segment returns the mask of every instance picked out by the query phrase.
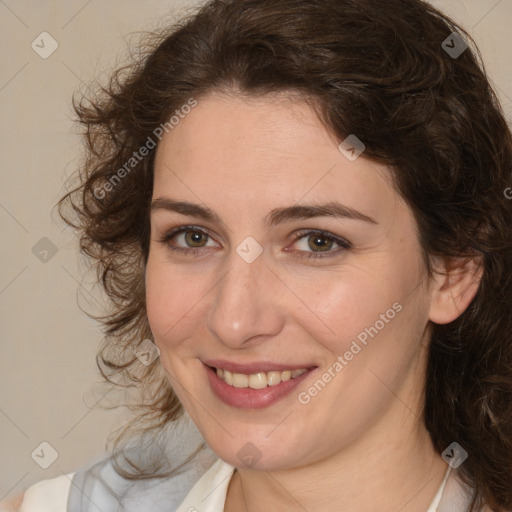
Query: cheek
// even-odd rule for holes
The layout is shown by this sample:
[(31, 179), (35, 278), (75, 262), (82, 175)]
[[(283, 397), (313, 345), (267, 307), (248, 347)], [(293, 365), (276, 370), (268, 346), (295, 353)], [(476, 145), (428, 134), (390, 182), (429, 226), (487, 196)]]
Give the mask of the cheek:
[[(380, 262), (379, 265), (347, 268), (341, 273), (324, 276), (315, 283), (313, 290), (309, 289), (311, 300), (311, 309), (316, 315), (309, 315), (310, 320), (306, 325), (304, 317), (301, 321), (305, 327), (328, 351), (337, 356), (350, 351), (359, 353), (354, 341), (364, 350), (371, 344), (392, 345), (403, 346), (404, 340), (413, 346), (420, 330), (418, 327), (426, 321), (428, 310), (425, 291), (420, 283), (421, 275), (419, 269), (409, 264), (408, 268), (388, 262)], [(301, 293), (307, 293), (305, 288)]]
[[(379, 332), (384, 330), (385, 324), (381, 325), (381, 316), (391, 309), (390, 317), (394, 312), (391, 308), (395, 301), (389, 296), (385, 294), (380, 295), (376, 293), (370, 283), (367, 285), (359, 278), (357, 286), (353, 286), (349, 283), (344, 283), (331, 291), (328, 298), (323, 298), (319, 306), (320, 314), (330, 329), (329, 336), (321, 338), (323, 345), (336, 355), (343, 355), (353, 347), (353, 341), (359, 341), (359, 346), (364, 347), (369, 335), (369, 327), (372, 335), (376, 333), (372, 328), (378, 321)], [(357, 346), (352, 350), (358, 350)]]
[(157, 345), (161, 348), (168, 348), (176, 345), (186, 334), (187, 328), (194, 324), (193, 319), (198, 310), (204, 291), (199, 281), (194, 280), (189, 273), (183, 271), (179, 272), (176, 268), (150, 257), (146, 269), (145, 283), (146, 289), (146, 304), (148, 320)]
[[(423, 324), (428, 320), (424, 289), (418, 285), (419, 276), (409, 267), (407, 273), (401, 268), (378, 274), (382, 277), (378, 280), (375, 273), (363, 272), (346, 273), (339, 283), (335, 284), (327, 279), (321, 285), (322, 294), (315, 288), (316, 312), (333, 332), (320, 336), (321, 330), (302, 323), (312, 338), (325, 349), (325, 367), (319, 377), (326, 385), (313, 383), (300, 389), (299, 402), (317, 407), (326, 417), (339, 410), (340, 425), (349, 410), (355, 426), (362, 429), (373, 416), (378, 415), (394, 396), (389, 389), (398, 389), (409, 375), (417, 374), (417, 379), (422, 378), (416, 363), (421, 352), (419, 342)], [(346, 427), (354, 433), (358, 428)], [(323, 396), (316, 402), (316, 395)]]

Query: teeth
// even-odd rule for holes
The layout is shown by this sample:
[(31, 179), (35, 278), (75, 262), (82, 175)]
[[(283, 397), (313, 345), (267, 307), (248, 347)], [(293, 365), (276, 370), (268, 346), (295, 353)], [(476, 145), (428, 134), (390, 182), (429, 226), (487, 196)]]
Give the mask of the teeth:
[(253, 389), (261, 389), (267, 387), (267, 377), (266, 373), (261, 372), (256, 374), (252, 374), (249, 376), (248, 383), (249, 387)]
[(239, 388), (243, 388), (248, 387), (249, 380), (248, 375), (243, 374), (239, 374), (233, 373), (232, 378), (232, 385), (235, 387)]
[(278, 384), (282, 382), (281, 374), (285, 372), (273, 371), (271, 371), (267, 373), (267, 382), (268, 386), (273, 386)]
[[(225, 381), (227, 383), (231, 385), (233, 384), (233, 376), (232, 372), (225, 370), (223, 372), (223, 378)], [(221, 371), (222, 373), (222, 370)]]
[(228, 384), (238, 388), (245, 388), (249, 387), (253, 389), (262, 389), (268, 386), (274, 386), (304, 374), (307, 370), (303, 369), (279, 371), (261, 372), (249, 375), (244, 374), (240, 374), (217, 368), (216, 371), (218, 377), (222, 379)]

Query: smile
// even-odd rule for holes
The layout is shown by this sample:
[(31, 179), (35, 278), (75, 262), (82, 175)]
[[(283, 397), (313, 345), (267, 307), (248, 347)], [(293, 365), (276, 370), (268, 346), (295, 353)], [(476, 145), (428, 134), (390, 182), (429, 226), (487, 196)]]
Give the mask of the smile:
[(216, 369), (217, 376), (229, 385), (238, 388), (264, 389), (268, 386), (275, 386), (283, 382), (288, 381), (306, 373), (307, 369), (286, 370), (282, 371), (257, 372), (249, 375), (245, 374), (231, 372), (220, 368)]
[[(266, 364), (266, 371), (257, 371), (257, 367), (252, 365), (244, 366), (231, 364), (231, 371), (219, 366), (213, 366), (203, 363), (211, 390), (216, 397), (226, 404), (236, 408), (247, 409), (259, 409), (266, 408), (292, 394), (293, 390), (305, 379), (319, 367), (315, 367), (279, 369), (277, 364)], [(247, 372), (245, 373), (234, 372), (235, 368)], [(229, 365), (224, 362), (224, 366)]]

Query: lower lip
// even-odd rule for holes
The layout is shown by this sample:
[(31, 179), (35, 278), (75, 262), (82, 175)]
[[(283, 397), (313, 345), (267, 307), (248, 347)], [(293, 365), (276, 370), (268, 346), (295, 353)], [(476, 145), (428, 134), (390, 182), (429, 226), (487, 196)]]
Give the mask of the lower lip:
[(242, 388), (238, 388), (230, 385), (216, 375), (216, 370), (204, 365), (210, 385), (215, 395), (225, 403), (231, 406), (239, 408), (260, 409), (267, 407), (275, 403), (291, 393), (300, 383), (312, 373), (315, 369), (311, 369), (299, 376), (274, 386), (268, 386), (262, 389)]

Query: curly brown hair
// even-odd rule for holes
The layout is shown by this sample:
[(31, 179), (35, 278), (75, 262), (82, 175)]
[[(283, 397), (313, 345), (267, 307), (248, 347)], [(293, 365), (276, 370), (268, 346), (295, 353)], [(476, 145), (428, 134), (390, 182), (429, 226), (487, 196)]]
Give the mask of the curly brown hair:
[[(431, 257), (478, 257), (484, 270), (477, 295), (463, 314), (448, 325), (433, 325), (425, 389), (424, 421), (439, 454), (455, 439), (470, 453), (460, 470), (463, 481), (476, 489), (470, 512), (487, 505), (496, 512), (512, 507), (512, 203), (505, 194), (512, 181), (512, 135), (485, 72), (478, 49), (469, 35), (453, 21), (422, 0), (212, 0), (173, 26), (151, 37), (143, 52), (130, 65), (114, 72), (109, 85), (73, 104), (85, 131), (86, 157), (79, 171), (80, 184), (59, 201), (59, 211), (66, 221), (80, 231), (80, 248), (90, 259), (110, 300), (111, 311), (101, 318), (106, 336), (97, 359), (102, 374), (109, 382), (149, 390), (139, 404), (141, 413), (118, 438), (133, 436), (132, 426), (142, 432), (159, 431), (182, 415), (183, 409), (158, 363), (142, 366), (134, 355), (134, 349), (152, 334), (146, 317), (144, 275), (149, 248), (149, 208), (152, 194), (154, 150), (140, 151), (163, 130), (171, 130), (170, 115), (217, 89), (256, 97), (274, 92), (297, 92), (313, 104), (321, 122), (340, 140), (353, 133), (366, 144), (365, 157), (392, 167), (395, 186), (414, 214), (428, 271), (432, 273)], [(123, 473), (129, 478), (145, 478), (157, 472), (135, 467), (135, 473)], [(451, 46), (463, 44), (461, 55), (450, 54), (442, 43), (451, 37)]]

